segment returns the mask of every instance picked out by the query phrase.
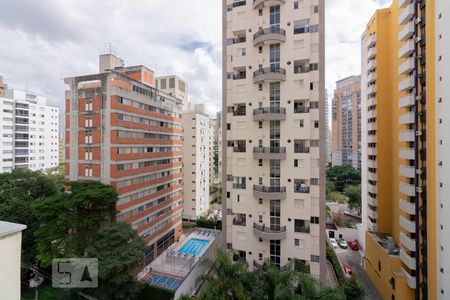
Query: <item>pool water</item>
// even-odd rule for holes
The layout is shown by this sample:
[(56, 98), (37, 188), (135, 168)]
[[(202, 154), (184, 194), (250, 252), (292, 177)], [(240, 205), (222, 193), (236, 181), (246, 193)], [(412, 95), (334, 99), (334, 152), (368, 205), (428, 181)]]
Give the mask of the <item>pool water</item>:
[(188, 254), (197, 256), (201, 253), (203, 249), (209, 242), (208, 240), (199, 239), (195, 238), (192, 238), (185, 244), (183, 246), (178, 252), (184, 254)]

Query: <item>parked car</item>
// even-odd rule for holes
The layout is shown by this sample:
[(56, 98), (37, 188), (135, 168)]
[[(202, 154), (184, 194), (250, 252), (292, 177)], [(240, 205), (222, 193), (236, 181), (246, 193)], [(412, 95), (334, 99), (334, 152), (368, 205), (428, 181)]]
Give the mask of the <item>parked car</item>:
[(348, 243), (348, 244), (352, 250), (357, 250), (355, 251), (359, 250), (359, 244), (355, 241), (351, 241), (349, 242)]
[(352, 275), (352, 268), (348, 265), (344, 265), (343, 268), (344, 266), (344, 270), (345, 274), (347, 277), (351, 277)]
[(337, 248), (338, 246), (336, 239), (332, 238), (330, 238), (330, 242), (333, 247), (333, 248)]
[(346, 241), (344, 239), (340, 239), (342, 240), (339, 240), (339, 246), (343, 249), (347, 249), (348, 246)]

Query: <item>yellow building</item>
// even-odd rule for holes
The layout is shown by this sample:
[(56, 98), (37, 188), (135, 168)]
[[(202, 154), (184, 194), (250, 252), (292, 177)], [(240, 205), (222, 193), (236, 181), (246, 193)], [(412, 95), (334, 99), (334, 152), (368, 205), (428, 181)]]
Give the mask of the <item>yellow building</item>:
[(428, 1), (395, 0), (389, 8), (378, 10), (367, 24), (362, 40), (362, 168), (363, 226), (366, 230), (364, 243), (365, 259), (365, 270), (384, 299), (437, 299), (436, 232), (436, 220), (435, 171), (436, 163), (435, 150), (436, 146), (435, 125), (435, 44), (434, 25), (435, 19), (434, 0)]

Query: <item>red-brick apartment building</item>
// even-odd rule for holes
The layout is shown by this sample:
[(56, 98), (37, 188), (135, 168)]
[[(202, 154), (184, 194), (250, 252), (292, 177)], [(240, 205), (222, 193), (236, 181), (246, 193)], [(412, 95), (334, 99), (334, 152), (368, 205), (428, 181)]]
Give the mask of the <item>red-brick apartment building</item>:
[(160, 254), (178, 238), (182, 232), (182, 211), (183, 207), (182, 182), (182, 101), (155, 88), (155, 79), (153, 71), (144, 66), (135, 66), (125, 67), (122, 59), (110, 54), (100, 55), (100, 69), (98, 74), (66, 78), (64, 82), (70, 86), (66, 94), (66, 112), (65, 177), (67, 181), (94, 180), (114, 186), (120, 196), (117, 205), (117, 220), (129, 223), (146, 242), (146, 260), (147, 264)]

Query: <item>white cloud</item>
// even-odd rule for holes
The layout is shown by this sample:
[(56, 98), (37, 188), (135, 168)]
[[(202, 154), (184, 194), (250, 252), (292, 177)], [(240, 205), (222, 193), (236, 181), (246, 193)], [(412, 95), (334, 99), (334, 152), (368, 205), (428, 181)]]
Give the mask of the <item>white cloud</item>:
[[(65, 77), (92, 73), (97, 71), (99, 54), (106, 51), (107, 45), (111, 43), (115, 51), (128, 65), (143, 64), (155, 70), (158, 75), (176, 74), (188, 81), (191, 102), (205, 103), (210, 114), (221, 108), (221, 0), (153, 0), (149, 1), (133, 0), (74, 0), (70, 1), (50, 0), (2, 0), (2, 8), (0, 12), (0, 73), (11, 87), (33, 91), (47, 96), (50, 103), (64, 109), (64, 91), (66, 87), (61, 79)], [(326, 0), (326, 85), (331, 95), (336, 79), (360, 73), (360, 37), (366, 23), (376, 8), (386, 4), (387, 0)]]

